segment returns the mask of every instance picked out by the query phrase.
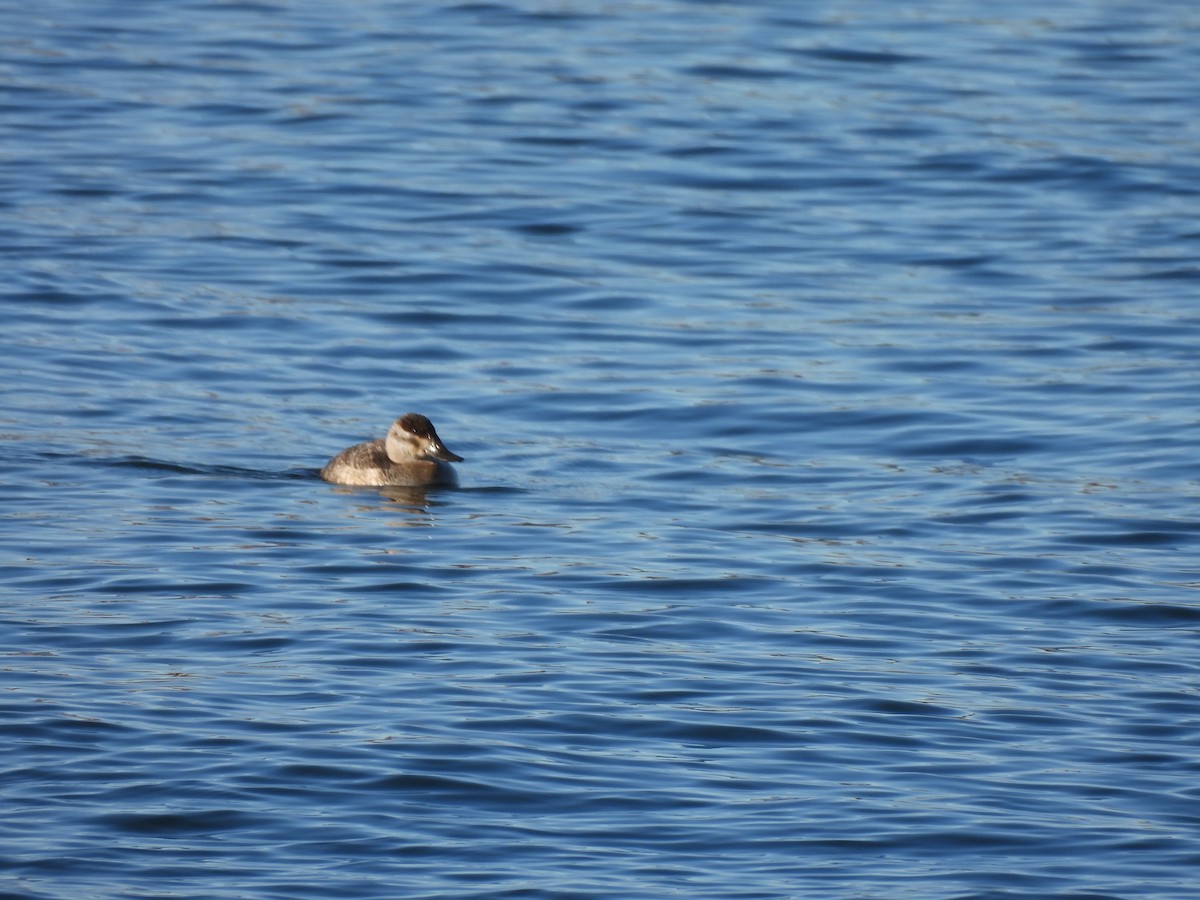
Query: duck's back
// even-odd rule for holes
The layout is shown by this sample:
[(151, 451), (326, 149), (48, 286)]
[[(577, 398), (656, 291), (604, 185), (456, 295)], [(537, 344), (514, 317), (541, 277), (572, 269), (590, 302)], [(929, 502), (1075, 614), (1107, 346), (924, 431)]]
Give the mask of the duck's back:
[(321, 471), (321, 476), (324, 480), (341, 484), (377, 485), (386, 483), (382, 478), (391, 462), (386, 453), (384, 440), (378, 440), (353, 445), (334, 456)]

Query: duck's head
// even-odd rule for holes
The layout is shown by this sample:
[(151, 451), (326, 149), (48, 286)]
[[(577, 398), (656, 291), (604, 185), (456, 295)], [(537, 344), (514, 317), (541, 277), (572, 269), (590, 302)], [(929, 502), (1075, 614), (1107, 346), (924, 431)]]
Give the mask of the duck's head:
[(461, 462), (463, 458), (451, 452), (445, 447), (429, 419), (422, 415), (409, 413), (396, 420), (389, 430), (385, 443), (387, 455), (393, 462), (400, 463), (416, 460), (435, 460), (447, 462)]

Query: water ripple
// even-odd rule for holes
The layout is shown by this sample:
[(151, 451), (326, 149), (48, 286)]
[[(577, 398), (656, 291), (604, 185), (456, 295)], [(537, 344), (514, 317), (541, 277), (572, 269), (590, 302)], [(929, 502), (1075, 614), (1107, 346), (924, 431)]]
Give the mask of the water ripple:
[[(704, 5), (666, 0), (598, 12), (528, 2), (393, 5), (367, 0), (345, 7), (186, 3), (137, 6), (121, 17), (53, 1), (31, 16), (0, 15), (5, 107), (0, 121), (6, 354), (0, 354), (0, 575), (8, 589), (0, 630), (4, 887), (13, 896), (329, 897), (613, 897), (1189, 897), (1197, 855), (1197, 708), (1196, 313), (1186, 288), (1196, 279), (1194, 15), (1149, 5), (806, 11), (781, 4)], [(459, 489), (345, 489), (320, 482), (316, 468), (346, 444), (378, 436), (405, 410), (423, 411), (465, 457)]]

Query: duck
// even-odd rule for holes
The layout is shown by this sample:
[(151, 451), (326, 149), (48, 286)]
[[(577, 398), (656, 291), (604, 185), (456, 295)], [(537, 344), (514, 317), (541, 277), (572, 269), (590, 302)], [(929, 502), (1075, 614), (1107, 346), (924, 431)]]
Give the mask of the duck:
[(447, 450), (428, 417), (410, 412), (395, 420), (385, 438), (357, 444), (341, 451), (322, 468), (320, 475), (324, 480), (335, 484), (365, 486), (422, 486), (440, 484), (457, 485), (457, 476), (450, 462), (461, 462), (464, 458)]

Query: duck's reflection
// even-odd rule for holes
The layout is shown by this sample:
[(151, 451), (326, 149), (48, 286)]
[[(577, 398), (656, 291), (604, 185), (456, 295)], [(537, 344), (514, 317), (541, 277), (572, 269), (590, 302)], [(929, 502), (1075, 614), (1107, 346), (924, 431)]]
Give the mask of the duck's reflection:
[(338, 487), (334, 489), (336, 493), (356, 496), (359, 501), (353, 508), (356, 513), (405, 513), (407, 518), (395, 520), (393, 524), (405, 526), (433, 524), (433, 510), (443, 504), (436, 499), (437, 489), (417, 486), (386, 485), (368, 491), (361, 488)]
[(419, 486), (386, 485), (378, 488), (378, 494), (390, 501), (411, 509), (416, 512), (427, 512), (430, 505), (437, 505), (435, 500), (430, 499), (431, 492), (427, 487)]

